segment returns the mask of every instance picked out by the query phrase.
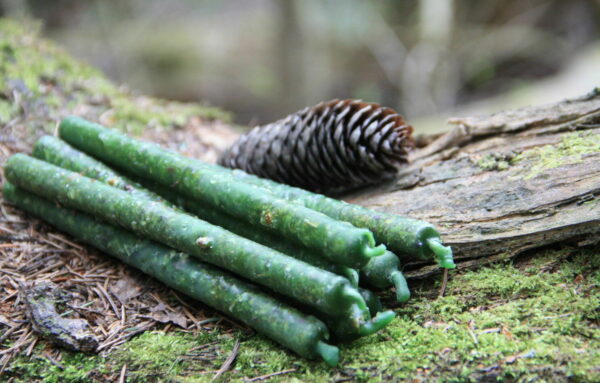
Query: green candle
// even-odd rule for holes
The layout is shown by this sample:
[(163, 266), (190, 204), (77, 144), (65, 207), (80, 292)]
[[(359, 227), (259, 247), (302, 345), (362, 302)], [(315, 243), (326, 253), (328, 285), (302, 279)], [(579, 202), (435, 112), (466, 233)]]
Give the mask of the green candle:
[(398, 257), (392, 252), (387, 251), (384, 255), (374, 258), (360, 271), (361, 276), (361, 280), (370, 286), (381, 289), (387, 288), (390, 286), (394, 286), (396, 290), (396, 298), (398, 302), (406, 302), (410, 297), (410, 292), (405, 278), (400, 270), (400, 263)]
[(68, 117), (61, 122), (59, 130), (61, 138), (77, 148), (118, 168), (125, 169), (140, 177), (156, 182), (177, 192), (241, 219), (252, 225), (261, 226), (284, 237), (322, 253), (323, 257), (333, 262), (354, 268), (361, 268), (373, 257), (381, 255), (385, 252), (385, 245), (375, 246), (373, 235), (369, 230), (355, 227), (346, 222), (342, 222), (308, 208), (279, 199), (264, 189), (234, 179), (226, 173), (204, 166), (197, 166), (196, 163), (176, 153), (163, 149), (156, 145), (139, 141), (115, 131), (76, 117)]
[(22, 154), (15, 154), (6, 162), (5, 176), (11, 182), (27, 190), (59, 202), (64, 205), (87, 213), (184, 252), (280, 292), (332, 316), (349, 316), (356, 323), (362, 323), (370, 318), (367, 306), (357, 290), (344, 278), (313, 266), (241, 237), (194, 217), (168, 207), (162, 203), (136, 198), (124, 191)]
[(359, 276), (357, 271), (346, 266), (332, 263), (320, 257), (319, 253), (280, 238), (273, 234), (252, 226), (244, 222), (191, 199), (182, 197), (168, 188), (145, 181), (149, 187), (159, 192), (161, 195), (156, 194), (144, 188), (139, 184), (121, 175), (107, 166), (84, 153), (72, 147), (58, 138), (50, 136), (44, 136), (38, 140), (34, 146), (33, 155), (37, 158), (53, 164), (62, 168), (80, 173), (86, 177), (93, 178), (125, 191), (138, 198), (162, 202), (169, 204), (163, 197), (175, 205), (180, 206), (202, 219), (236, 234), (271, 248), (320, 268), (345, 277), (350, 281), (353, 286), (358, 286)]
[(328, 365), (335, 366), (339, 360), (339, 349), (326, 343), (329, 336), (326, 326), (313, 316), (306, 315), (266, 294), (254, 285), (239, 279), (224, 271), (198, 261), (188, 255), (147, 240), (142, 239), (116, 227), (108, 225), (78, 212), (62, 208), (31, 193), (5, 182), (3, 190), (4, 198), (21, 209), (42, 219), (59, 229), (86, 243), (131, 265), (160, 280), (166, 284), (246, 324), (286, 347), (307, 358), (321, 357)]

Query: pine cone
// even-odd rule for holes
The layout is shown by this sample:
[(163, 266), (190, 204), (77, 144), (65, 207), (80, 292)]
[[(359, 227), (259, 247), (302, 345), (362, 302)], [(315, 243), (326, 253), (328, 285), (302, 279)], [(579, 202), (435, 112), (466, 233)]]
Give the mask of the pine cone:
[(238, 168), (261, 177), (314, 191), (328, 192), (338, 192), (381, 182), (393, 178), (401, 165), (406, 164), (408, 151), (413, 147), (412, 128), (394, 110), (358, 100), (341, 100), (337, 99), (306, 108), (283, 119), (262, 127), (257, 127), (241, 137), (220, 156), (219, 164), (232, 168)]

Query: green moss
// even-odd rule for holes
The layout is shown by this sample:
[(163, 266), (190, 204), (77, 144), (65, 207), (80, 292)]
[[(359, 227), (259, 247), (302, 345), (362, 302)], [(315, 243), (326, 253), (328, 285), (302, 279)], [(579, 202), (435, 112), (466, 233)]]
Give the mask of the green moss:
[(15, 112), (13, 108), (13, 104), (8, 101), (0, 98), (0, 124), (5, 124), (9, 122), (11, 118), (11, 117)]
[[(122, 346), (111, 355), (111, 362), (114, 372), (120, 371), (123, 365), (127, 364), (129, 381), (174, 381), (189, 377), (194, 372), (218, 369), (231, 351), (234, 341), (232, 336), (220, 335), (216, 332), (208, 333), (201, 333), (197, 336), (183, 333), (166, 334), (162, 332), (146, 332)], [(216, 346), (202, 348), (200, 352), (195, 352), (194, 348), (203, 345), (207, 345), (212, 342), (217, 342)], [(210, 380), (212, 375), (205, 377)], [(200, 376), (202, 382), (205, 378)]]
[(0, 19), (0, 122), (23, 117), (21, 113), (27, 112), (27, 121), (37, 130), (48, 131), (53, 129), (57, 120), (76, 111), (84, 111), (89, 118), (103, 116), (103, 120), (116, 127), (138, 134), (146, 127), (165, 128), (184, 125), (190, 118), (217, 119), (228, 121), (231, 116), (219, 109), (200, 105), (170, 102), (152, 98), (136, 96), (125, 88), (117, 86), (107, 79), (97, 70), (88, 65), (73, 59), (70, 55), (49, 41), (39, 38), (39, 24), (25, 20)]
[(272, 382), (296, 380), (306, 382), (319, 382), (350, 378), (356, 381), (377, 381), (419, 379), (426, 381), (449, 381), (464, 382), (488, 379), (528, 381), (532, 379), (543, 381), (597, 381), (600, 377), (600, 332), (598, 325), (600, 318), (597, 308), (600, 304), (600, 251), (596, 249), (578, 250), (547, 250), (526, 263), (516, 266), (508, 261), (478, 270), (455, 274), (448, 285), (446, 296), (438, 299), (427, 298), (438, 286), (415, 291), (416, 298), (398, 310), (399, 317), (385, 330), (375, 335), (342, 346), (343, 360), (339, 369), (329, 369), (319, 363), (302, 360), (258, 336), (243, 343), (234, 369), (226, 377), (237, 380), (294, 368), (296, 372), (273, 378)]
[[(224, 380), (237, 381), (291, 369), (296, 371), (271, 378), (268, 382), (318, 382), (351, 379), (355, 381), (393, 381), (416, 380), (426, 382), (520, 381), (583, 382), (600, 381), (600, 311), (600, 248), (565, 249), (538, 251), (536, 256), (516, 263), (504, 262), (477, 270), (452, 274), (444, 298), (434, 298), (439, 287), (435, 283), (418, 288), (413, 285), (414, 299), (397, 309), (398, 318), (386, 329), (372, 336), (341, 346), (343, 358), (339, 368), (332, 369), (317, 361), (307, 361), (258, 335), (242, 341), (235, 363), (230, 371), (224, 374)], [(230, 353), (239, 332), (232, 335), (209, 332), (199, 334), (148, 332), (130, 341), (103, 359), (99, 357), (68, 354), (61, 362), (65, 366), (74, 366), (61, 371), (46, 360), (20, 358), (10, 369), (10, 376), (17, 376), (23, 382), (31, 380), (77, 382), (92, 378), (102, 381), (100, 375), (116, 378), (123, 365), (127, 363), (128, 381), (208, 382)], [(195, 354), (192, 348), (211, 343), (216, 343)], [(387, 303), (394, 303), (393, 294), (388, 294)]]
[(506, 170), (512, 165), (516, 155), (516, 152), (510, 151), (506, 153), (489, 153), (484, 156), (477, 161), (477, 166), (484, 170), (491, 171), (501, 171)]
[[(13, 378), (13, 382), (20, 382), (27, 383), (31, 382), (58, 383), (71, 383), (88, 382), (92, 380), (93, 376), (99, 377), (108, 372), (107, 371), (103, 358), (97, 356), (91, 356), (80, 353), (63, 352), (60, 362), (60, 366), (54, 364), (42, 354), (43, 345), (37, 347), (34, 354), (30, 359), (24, 356), (20, 356), (13, 361), (6, 372), (6, 378)], [(3, 381), (1, 376), (0, 381)]]
[(477, 165), (481, 168), (485, 170), (490, 170), (495, 169), (497, 162), (495, 158), (490, 154), (487, 154), (487, 155), (481, 158), (477, 163)]
[(579, 162), (582, 160), (583, 155), (600, 152), (600, 135), (589, 132), (574, 132), (564, 136), (559, 143), (541, 146), (525, 152), (515, 158), (515, 162), (527, 160), (532, 162), (531, 168), (523, 179), (530, 179), (535, 177), (545, 170)]

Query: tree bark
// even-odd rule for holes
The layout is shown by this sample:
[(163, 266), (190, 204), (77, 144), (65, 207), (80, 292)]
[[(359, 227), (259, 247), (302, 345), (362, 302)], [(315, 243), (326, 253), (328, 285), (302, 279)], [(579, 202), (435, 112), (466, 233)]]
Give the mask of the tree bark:
[[(600, 90), (596, 89), (582, 98), (547, 105), (502, 112), (490, 116), (451, 119), (452, 130), (432, 140), (429, 144), (413, 153), (413, 163), (401, 172), (396, 182), (358, 196), (349, 197), (348, 201), (376, 209), (426, 220), (437, 226), (442, 233), (445, 243), (453, 247), (459, 268), (473, 267), (495, 260), (514, 256), (526, 250), (560, 242), (572, 242), (581, 246), (600, 242), (600, 202), (597, 197), (600, 192)], [(424, 277), (437, 271), (434, 265), (412, 264), (407, 266), (407, 277)]]

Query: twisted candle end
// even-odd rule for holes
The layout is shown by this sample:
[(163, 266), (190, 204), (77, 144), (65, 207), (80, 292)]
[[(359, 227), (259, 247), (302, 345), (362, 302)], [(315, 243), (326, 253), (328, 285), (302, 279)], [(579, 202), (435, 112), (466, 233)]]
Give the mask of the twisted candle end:
[(359, 336), (367, 336), (377, 332), (388, 325), (395, 317), (395, 313), (390, 310), (383, 312), (381, 312), (374, 317), (371, 321), (361, 324), (359, 331)]
[(380, 244), (380, 245), (373, 247), (368, 247), (370, 246), (365, 247), (364, 252), (365, 255), (369, 258), (370, 258), (383, 255), (386, 251), (387, 249), (385, 245), (384, 244)]
[(396, 293), (397, 302), (403, 303), (409, 300), (411, 294), (407, 284), (407, 282), (401, 271), (396, 271), (391, 275), (391, 279), (395, 287)]
[(354, 322), (357, 329), (360, 324), (366, 320), (370, 319), (368, 307), (364, 299), (358, 290), (346, 283), (341, 294), (342, 298), (347, 300), (348, 302), (352, 302), (345, 315), (348, 315)]
[(341, 275), (348, 279), (350, 283), (353, 287), (358, 287), (359, 281), (359, 275), (358, 271), (349, 267), (344, 267), (342, 266), (340, 270)]
[(439, 265), (443, 268), (452, 269), (456, 267), (456, 266), (453, 260), (453, 256), (452, 249), (448, 246), (444, 246), (441, 242), (441, 238), (437, 237), (426, 239), (427, 245), (433, 252), (436, 256), (438, 260)]
[(316, 345), (315, 351), (325, 362), (328, 366), (335, 367), (339, 363), (340, 355), (339, 349), (336, 347), (323, 342), (324, 341), (318, 341)]

